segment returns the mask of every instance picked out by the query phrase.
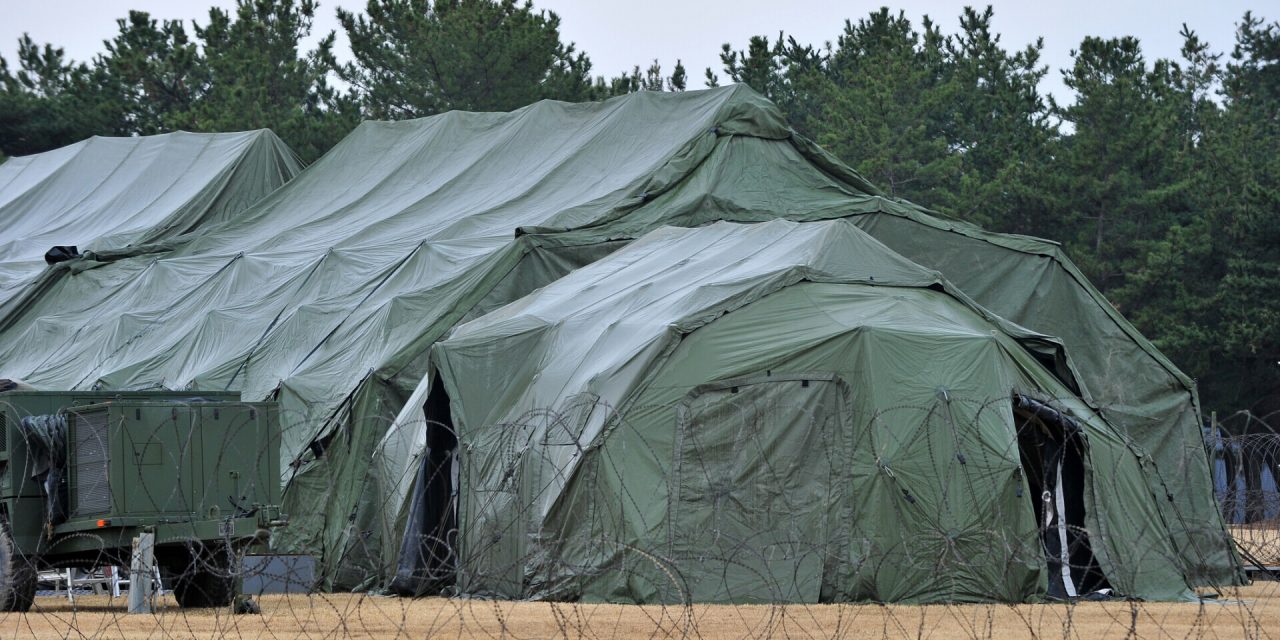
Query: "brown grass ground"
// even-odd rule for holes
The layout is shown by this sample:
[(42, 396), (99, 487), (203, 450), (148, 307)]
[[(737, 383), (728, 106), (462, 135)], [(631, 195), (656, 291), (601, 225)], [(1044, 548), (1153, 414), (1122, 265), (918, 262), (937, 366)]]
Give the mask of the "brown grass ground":
[(353, 594), (262, 597), (262, 615), (232, 616), (225, 610), (180, 610), (169, 596), (162, 599), (160, 609), (153, 615), (126, 615), (123, 598), (79, 597), (74, 608), (63, 598), (42, 596), (29, 614), (0, 614), (0, 638), (102, 638), (106, 639), (235, 638), (669, 638), (1000, 638), (1253, 638), (1280, 635), (1280, 583), (1262, 582), (1225, 594), (1223, 601), (1179, 604), (1126, 602), (1034, 605), (883, 606), (879, 605), (741, 606), (696, 605), (688, 610), (678, 607), (529, 603), (430, 598), (414, 600)]
[[(1220, 600), (1197, 603), (1130, 603), (1124, 602), (1035, 605), (955, 605), (919, 606), (862, 604), (770, 606), (695, 605), (691, 608), (650, 606), (566, 604), (428, 598), (415, 600), (354, 594), (260, 597), (261, 615), (233, 616), (226, 610), (181, 610), (170, 596), (163, 597), (155, 615), (126, 615), (124, 598), (78, 597), (74, 606), (62, 597), (41, 597), (29, 614), (0, 614), (0, 640), (28, 638), (157, 639), (216, 638), (258, 639), (419, 638), (761, 638), (996, 638), (1001, 640), (1019, 638), (1280, 638), (1280, 582), (1261, 582), (1225, 593)], [(1231, 527), (1238, 541), (1265, 562), (1280, 563), (1280, 534), (1273, 527)]]
[(1262, 562), (1272, 565), (1280, 565), (1280, 521), (1274, 520), (1252, 525), (1229, 525), (1231, 536), (1252, 555)]

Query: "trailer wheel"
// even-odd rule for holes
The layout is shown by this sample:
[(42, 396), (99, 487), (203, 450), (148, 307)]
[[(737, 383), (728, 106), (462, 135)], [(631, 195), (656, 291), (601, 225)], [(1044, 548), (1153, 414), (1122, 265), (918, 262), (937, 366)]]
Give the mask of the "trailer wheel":
[(214, 547), (202, 549), (192, 554), (192, 561), (176, 573), (173, 592), (179, 606), (183, 608), (206, 608), (231, 606), (236, 594), (237, 581), (233, 569), (230, 555), (225, 548)]
[(9, 612), (28, 612), (33, 603), (36, 588), (37, 574), (31, 558), (21, 553), (14, 542), (7, 520), (0, 516), (0, 611)]

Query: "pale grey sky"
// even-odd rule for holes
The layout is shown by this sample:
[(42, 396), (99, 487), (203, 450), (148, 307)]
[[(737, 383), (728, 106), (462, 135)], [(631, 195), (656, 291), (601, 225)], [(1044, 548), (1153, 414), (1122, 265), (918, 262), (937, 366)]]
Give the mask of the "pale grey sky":
[[(658, 57), (668, 72), (678, 57), (689, 70), (692, 87), (702, 87), (703, 69), (709, 66), (719, 73), (718, 51), (724, 41), (742, 49), (751, 35), (764, 34), (774, 38), (781, 29), (801, 42), (817, 45), (836, 39), (846, 18), (857, 19), (887, 3), (808, 0), (650, 0), (641, 2), (602, 0), (535, 0), (535, 7), (555, 11), (562, 19), (562, 38), (574, 42), (592, 58), (594, 75), (613, 75)], [(1228, 0), (1169, 0), (1162, 2), (1131, 2), (1123, 0), (1046, 0), (987, 2), (995, 7), (995, 27), (1007, 49), (1021, 48), (1039, 36), (1045, 37), (1044, 63), (1055, 69), (1042, 87), (1062, 99), (1068, 96), (1056, 70), (1070, 65), (1070, 52), (1086, 35), (1139, 37), (1148, 60), (1179, 55), (1181, 24), (1185, 22), (1217, 50), (1228, 54), (1234, 41), (1234, 26), (1248, 8), (1270, 20), (1280, 19), (1280, 8), (1267, 2)], [(62, 45), (72, 58), (84, 60), (103, 50), (102, 41), (116, 33), (115, 19), (126, 15), (129, 9), (145, 10), (160, 18), (207, 21), (208, 6), (233, 6), (233, 0), (0, 0), (0, 54), (12, 61), (18, 37), (25, 31), (38, 41)], [(926, 13), (950, 33), (956, 30), (962, 6), (972, 3), (937, 0), (897, 0), (888, 6), (903, 10), (916, 23)], [(364, 0), (322, 0), (315, 31), (341, 30), (334, 15), (334, 7), (362, 10)]]

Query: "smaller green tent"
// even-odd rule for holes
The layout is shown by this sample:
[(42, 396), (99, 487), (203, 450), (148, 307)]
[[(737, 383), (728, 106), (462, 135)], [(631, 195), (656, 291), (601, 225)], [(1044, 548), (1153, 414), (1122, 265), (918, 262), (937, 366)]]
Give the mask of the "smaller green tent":
[[(26, 288), (48, 288), (66, 269), (47, 269), (44, 256), (54, 246), (75, 247), (79, 252), (117, 257), (140, 253), (153, 253), (172, 248), (173, 241), (200, 228), (229, 220), (293, 178), (303, 168), (293, 152), (271, 130), (224, 133), (174, 133), (136, 137), (94, 137), (44, 153), (12, 158), (0, 165), (0, 313), (0, 326)], [(92, 264), (78, 264), (77, 269), (90, 268)]]
[(461, 327), (432, 350), (436, 381), (426, 407), (431, 431), (395, 585), (401, 592), (430, 589), (450, 580), (463, 592), (521, 598), (632, 602), (1023, 601), (1108, 589), (1125, 596), (1164, 600), (1190, 596), (1166, 525), (1141, 473), (1142, 459), (1113, 427), (1077, 397), (1070, 361), (1058, 342), (1007, 322), (979, 307), (935, 272), (901, 257), (847, 221), (800, 223), (775, 221), (751, 225), (719, 223), (696, 229), (660, 228), (620, 251)]

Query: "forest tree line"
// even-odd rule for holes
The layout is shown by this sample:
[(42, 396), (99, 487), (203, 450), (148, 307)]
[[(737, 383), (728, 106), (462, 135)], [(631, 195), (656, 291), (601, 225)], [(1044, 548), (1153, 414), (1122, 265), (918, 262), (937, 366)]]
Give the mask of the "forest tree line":
[[(1184, 25), (1179, 58), (1148, 60), (1136, 38), (1085, 38), (1072, 53), (1071, 68), (1050, 70), (1041, 62), (1042, 41), (1014, 51), (1002, 45), (989, 9), (965, 9), (952, 27), (885, 9), (833, 26), (833, 41), (817, 46), (778, 33), (721, 46), (721, 69), (705, 69), (699, 84), (746, 83), (778, 103), (798, 131), (823, 145), (893, 195), (993, 230), (1057, 239), (1097, 287), (1168, 356), (1199, 383), (1205, 409), (1229, 413), (1280, 398), (1280, 24), (1247, 13), (1237, 21), (1234, 43), (1206, 43)], [(594, 75), (589, 55), (561, 38), (558, 15), (515, 0), (369, 0), (363, 13), (337, 10), (352, 51), (348, 61), (334, 55), (335, 33), (322, 34), (310, 48), (316, 0), (238, 0), (232, 10), (215, 9), (189, 25), (133, 12), (118, 21), (118, 32), (91, 61), (70, 61), (60, 47), (21, 38), (15, 61), (0, 57), (0, 157), (44, 152), (95, 135), (144, 135), (176, 130), (221, 132), (270, 127), (306, 161), (314, 161), (364, 119), (408, 119), (454, 110), (506, 111), (543, 98), (586, 102), (635, 91), (682, 91), (693, 83), (679, 60), (668, 74), (656, 60), (615, 76)], [(1073, 95), (1062, 103), (1039, 90), (1048, 73), (1060, 73)]]

